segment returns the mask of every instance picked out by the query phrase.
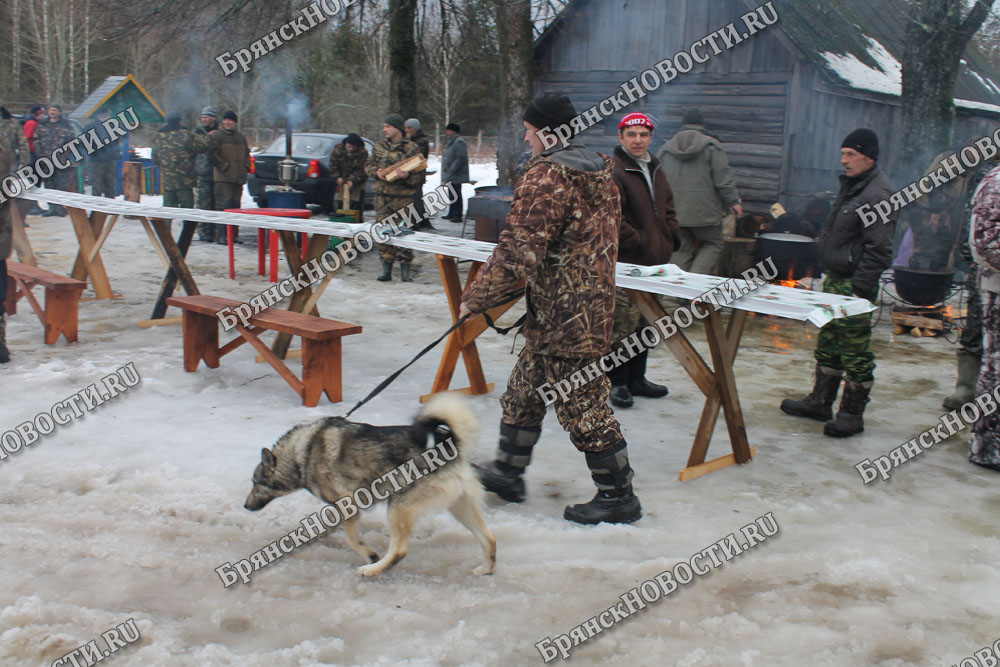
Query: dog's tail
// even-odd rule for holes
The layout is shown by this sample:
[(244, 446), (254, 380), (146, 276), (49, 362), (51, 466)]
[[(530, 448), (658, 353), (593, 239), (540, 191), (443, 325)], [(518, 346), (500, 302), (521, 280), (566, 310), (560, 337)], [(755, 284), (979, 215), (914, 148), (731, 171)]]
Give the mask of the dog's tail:
[(429, 432), (433, 432), (445, 426), (453, 439), (459, 451), (466, 453), (474, 447), (478, 439), (479, 429), (479, 423), (467, 400), (456, 394), (442, 393), (430, 400), (416, 418), (415, 425), (425, 428)]

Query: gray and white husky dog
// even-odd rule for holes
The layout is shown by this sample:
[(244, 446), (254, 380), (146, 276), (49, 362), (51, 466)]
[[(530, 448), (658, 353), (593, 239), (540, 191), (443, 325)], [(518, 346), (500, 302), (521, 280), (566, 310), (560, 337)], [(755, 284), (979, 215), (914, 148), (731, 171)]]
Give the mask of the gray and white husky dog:
[[(371, 488), (375, 481), (400, 466), (413, 472), (414, 466), (426, 474), (412, 481), (413, 475), (402, 475), (405, 486), (396, 481), (390, 489), (385, 477), (375, 496), (388, 494), (388, 519), (391, 538), (388, 551), (382, 559), (360, 537), (357, 514), (343, 521), (348, 544), (371, 564), (359, 567), (359, 574), (368, 577), (377, 576), (406, 557), (408, 540), (415, 522), (424, 514), (447, 508), (456, 519), (476, 536), (484, 552), (484, 564), (474, 570), (478, 574), (493, 574), (496, 551), (495, 540), (483, 521), (481, 513), (483, 490), (465, 455), (478, 438), (478, 421), (465, 400), (453, 394), (442, 394), (427, 404), (410, 425), (378, 426), (352, 422), (340, 417), (329, 417), (294, 427), (279, 439), (272, 450), (262, 449), (262, 458), (253, 475), (254, 486), (243, 506), (250, 511), (258, 511), (273, 499), (304, 488), (323, 501), (333, 504), (362, 487)], [(434, 457), (420, 455), (438, 443), (458, 455), (433, 471)]]

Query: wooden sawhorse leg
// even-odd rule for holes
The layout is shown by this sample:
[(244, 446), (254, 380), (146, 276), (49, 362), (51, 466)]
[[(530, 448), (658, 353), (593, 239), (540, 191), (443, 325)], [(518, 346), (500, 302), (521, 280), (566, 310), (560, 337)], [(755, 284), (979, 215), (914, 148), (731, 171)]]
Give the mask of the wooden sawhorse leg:
[(97, 240), (101, 235), (107, 214), (102, 212), (93, 212), (89, 218), (84, 210), (77, 208), (66, 206), (73, 224), (80, 249), (70, 277), (84, 281), (89, 276), (91, 284), (98, 299), (106, 299), (115, 298), (100, 253), (100, 246)]
[[(329, 235), (316, 234), (311, 238), (305, 258), (301, 257), (294, 232), (286, 230), (280, 230), (279, 235), (289, 268), (291, 276), (297, 275), (301, 269), (302, 265), (320, 257), (326, 251), (329, 239)], [(312, 299), (313, 291), (309, 285), (293, 293), (287, 309), (290, 312), (295, 312), (319, 316), (319, 311), (315, 304), (318, 299)], [(279, 332), (272, 344), (271, 350), (278, 358), (282, 359), (286, 357), (291, 339), (291, 335), (283, 332)], [(320, 284), (324, 290), (329, 281), (325, 281)], [(307, 303), (312, 305), (306, 310)]]
[[(732, 309), (728, 326), (724, 329), (721, 314), (708, 304), (702, 304), (701, 309), (709, 313), (704, 320), (714, 371), (709, 367), (681, 330), (665, 341), (668, 347), (694, 382), (705, 395), (706, 399), (686, 468), (679, 473), (679, 480), (685, 481), (731, 465), (749, 462), (757, 450), (749, 446), (733, 370), (733, 364), (747, 317), (747, 311)], [(721, 407), (724, 412), (733, 453), (706, 462), (705, 458)], [(652, 294), (634, 290), (627, 290), (647, 321), (654, 322), (667, 314)]]
[(10, 212), (12, 227), (12, 244), (20, 263), (30, 266), (37, 267), (37, 262), (31, 245), (24, 228), (22, 208), (19, 204), (27, 200), (15, 199), (10, 202)]
[[(161, 290), (156, 302), (150, 319), (162, 319), (165, 315), (167, 307), (166, 300), (173, 295), (178, 279), (178, 271), (171, 265), (161, 284)], [(181, 259), (186, 261), (186, 256), (197, 227), (197, 221), (184, 221), (181, 233), (176, 244)], [(193, 294), (188, 290), (189, 295)], [(168, 261), (170, 256), (168, 252)]]
[[(420, 402), (425, 402), (438, 392), (448, 391), (460, 353), (464, 363), (470, 386), (456, 391), (469, 395), (481, 395), (491, 392), (495, 384), (486, 382), (475, 341), (476, 338), (488, 328), (484, 317), (478, 316), (468, 320), (448, 337), (431, 393), (420, 397)], [(459, 320), (462, 290), (455, 258), (440, 254), (436, 256), (443, 284), (448, 301), (453, 324)], [(512, 307), (518, 301), (516, 300), (489, 310), (490, 317), (495, 320)], [(466, 283), (466, 288), (473, 282), (482, 266), (482, 262), (473, 262)]]

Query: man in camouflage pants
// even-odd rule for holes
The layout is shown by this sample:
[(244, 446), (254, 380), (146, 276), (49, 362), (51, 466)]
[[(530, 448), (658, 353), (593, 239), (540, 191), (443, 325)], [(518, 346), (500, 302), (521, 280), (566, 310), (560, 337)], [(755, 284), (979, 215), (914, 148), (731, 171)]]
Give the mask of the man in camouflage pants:
[[(6, 110), (0, 107), (0, 113), (3, 117), (0, 121), (0, 181), (13, 174), (20, 166), (31, 164), (31, 156), (27, 140), (19, 122), (8, 114)], [(12, 225), (10, 209), (13, 204), (11, 198), (5, 198), (0, 205), (0, 363), (7, 363), (10, 359), (5, 336), (5, 313), (4, 300), (7, 293), (7, 259), (10, 254), (12, 245)]]
[[(197, 194), (196, 207), (205, 210), (215, 210), (213, 170), (212, 164), (208, 153), (198, 154), (195, 163), (195, 172), (197, 176)], [(219, 128), (215, 107), (207, 106), (202, 109), (199, 121), (199, 126), (192, 132), (200, 137), (208, 137), (211, 133)], [(198, 228), (199, 240), (210, 243), (214, 241), (219, 225), (201, 222)]]
[(173, 112), (167, 116), (165, 125), (159, 129), (153, 140), (152, 159), (159, 168), (164, 207), (194, 208), (193, 189), (195, 185), (195, 165), (198, 155), (207, 152), (211, 144), (209, 136), (204, 134), (196, 134), (181, 125), (181, 113)]
[[(375, 179), (374, 189), (376, 221), (380, 222), (413, 202), (414, 193), (424, 178), (424, 170), (408, 173), (397, 168), (394, 181), (387, 181), (387, 168), (405, 159), (420, 155), (419, 146), (404, 137), (404, 120), (400, 114), (391, 114), (384, 120), (383, 131), (386, 138), (375, 146), (366, 166), (366, 173)], [(400, 261), (401, 281), (411, 283), (410, 268), (413, 258), (413, 250), (379, 243), (379, 254), (382, 261), (383, 272), (377, 279), (383, 282), (390, 281), (393, 262)]]
[[(879, 151), (877, 135), (869, 129), (858, 129), (849, 134), (842, 143), (841, 162), (846, 174), (840, 176), (840, 191), (821, 234), (820, 242), (825, 273), (823, 291), (831, 294), (860, 297), (874, 302), (877, 298), (880, 276), (891, 265), (893, 230), (897, 214), (893, 212), (889, 223), (877, 222), (867, 227), (857, 212), (859, 208), (888, 198), (894, 191), (889, 179), (877, 166)], [(871, 313), (832, 320), (821, 329), (815, 353), (816, 377), (813, 391), (802, 400), (784, 399), (780, 408), (788, 414), (825, 421), (824, 434), (833, 437), (847, 437), (864, 431), (863, 416), (874, 381), (875, 358), (871, 344)], [(831, 411), (843, 375), (846, 379), (844, 393), (835, 420)]]
[(534, 154), (517, 186), (507, 224), (489, 260), (463, 295), (462, 314), (483, 312), (509, 299), (521, 281), (526, 282), (527, 319), (523, 331), (526, 342), (501, 398), (502, 420), (496, 460), (478, 471), (485, 488), (512, 502), (522, 502), (526, 496), (523, 475), (540, 434), (547, 403), (555, 394), (543, 394), (562, 379), (585, 377), (588, 381), (554, 403), (557, 418), (578, 450), (582, 451), (598, 491), (590, 502), (566, 507), (563, 518), (583, 524), (634, 522), (641, 517), (640, 502), (633, 492), (627, 445), (607, 401), (611, 383), (595, 362), (610, 349), (615, 305), (615, 268), (621, 212), (620, 196), (613, 180), (614, 159), (589, 150), (577, 141), (545, 150), (540, 128), (566, 126), (577, 114), (567, 96), (548, 92), (532, 101), (524, 115), (525, 137)]

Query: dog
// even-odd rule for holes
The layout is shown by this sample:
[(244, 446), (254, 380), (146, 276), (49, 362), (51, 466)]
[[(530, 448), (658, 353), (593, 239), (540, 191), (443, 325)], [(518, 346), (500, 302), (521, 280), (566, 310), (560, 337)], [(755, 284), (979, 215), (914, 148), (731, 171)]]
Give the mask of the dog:
[[(363, 487), (371, 488), (374, 481), (401, 465), (417, 466), (425, 475), (400, 488), (395, 483), (388, 499), (388, 522), (391, 536), (387, 554), (381, 558), (360, 538), (357, 513), (342, 521), (349, 546), (370, 563), (357, 569), (363, 577), (376, 577), (406, 557), (409, 536), (416, 521), (425, 514), (445, 508), (478, 539), (484, 553), (484, 564), (474, 570), (478, 574), (493, 574), (496, 558), (496, 542), (482, 519), (483, 490), (465, 454), (478, 440), (478, 421), (465, 400), (451, 394), (442, 394), (427, 404), (410, 425), (380, 426), (352, 422), (340, 417), (330, 417), (294, 427), (279, 439), (272, 450), (263, 448), (260, 462), (253, 474), (253, 488), (245, 502), (245, 509), (258, 512), (273, 499), (304, 488), (321, 500), (331, 504)], [(439, 443), (451, 444), (455, 459), (431, 471), (421, 453)], [(383, 481), (380, 490), (385, 493), (389, 484)]]

